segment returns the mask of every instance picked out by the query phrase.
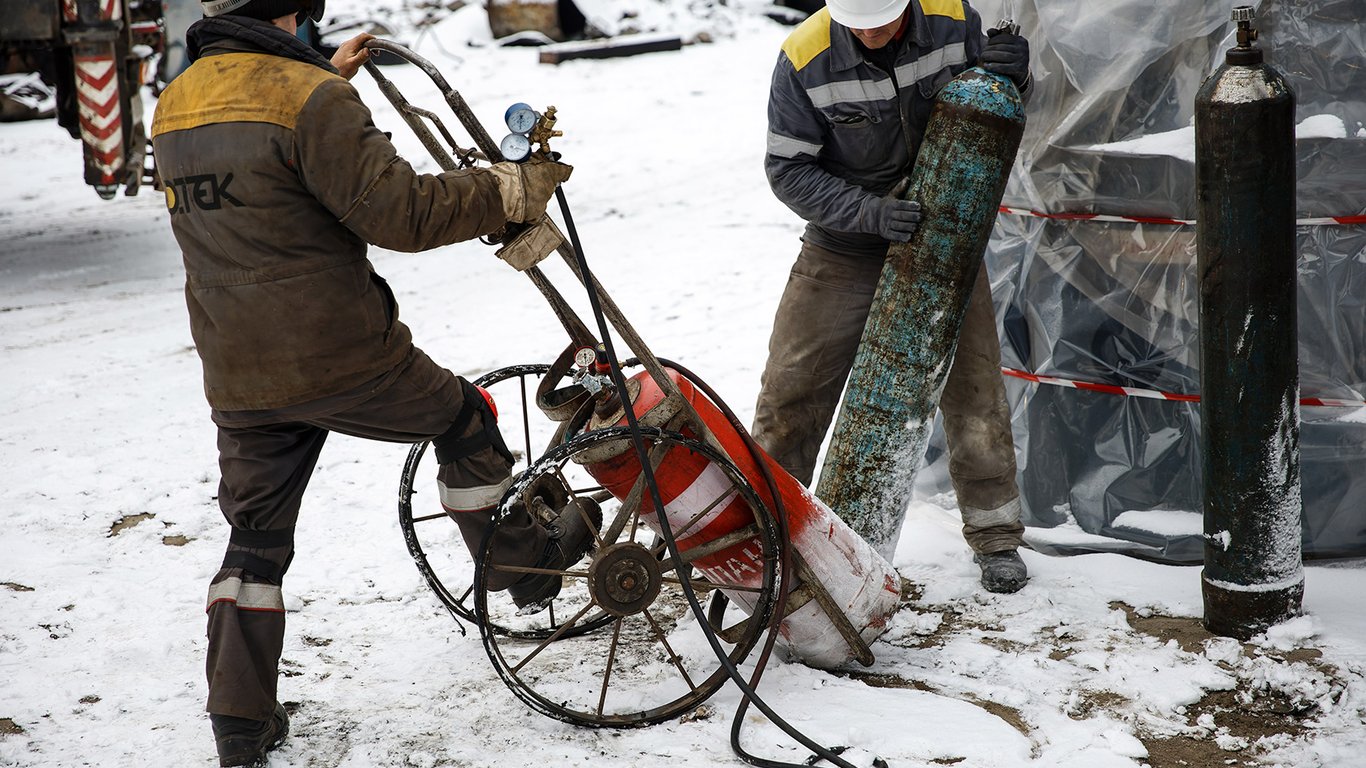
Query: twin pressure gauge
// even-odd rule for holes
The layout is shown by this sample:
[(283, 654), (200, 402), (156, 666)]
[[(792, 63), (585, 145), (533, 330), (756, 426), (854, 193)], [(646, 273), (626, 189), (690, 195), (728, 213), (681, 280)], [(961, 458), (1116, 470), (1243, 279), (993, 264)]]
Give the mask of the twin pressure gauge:
[(541, 152), (549, 154), (548, 140), (552, 137), (562, 135), (560, 131), (553, 131), (555, 107), (548, 107), (544, 115), (525, 103), (517, 102), (506, 109), (504, 117), (506, 125), (511, 132), (503, 138), (500, 144), (500, 151), (507, 161), (520, 162), (526, 160), (533, 152), (533, 145), (539, 143)]
[(531, 155), (531, 140), (529, 136), (542, 116), (529, 105), (520, 101), (508, 107), (505, 113), (505, 123), (511, 132), (500, 141), (500, 150), (507, 161), (521, 162)]

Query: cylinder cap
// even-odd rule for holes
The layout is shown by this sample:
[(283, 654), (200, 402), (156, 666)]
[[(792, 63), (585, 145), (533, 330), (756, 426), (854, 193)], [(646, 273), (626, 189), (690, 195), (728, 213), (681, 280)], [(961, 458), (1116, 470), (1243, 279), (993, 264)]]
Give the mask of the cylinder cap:
[(1237, 45), (1226, 53), (1226, 64), (1233, 65), (1254, 66), (1263, 63), (1263, 52), (1253, 44), (1258, 39), (1257, 30), (1252, 27), (1251, 23), (1255, 17), (1254, 7), (1245, 5), (1232, 8), (1231, 19), (1237, 26)]

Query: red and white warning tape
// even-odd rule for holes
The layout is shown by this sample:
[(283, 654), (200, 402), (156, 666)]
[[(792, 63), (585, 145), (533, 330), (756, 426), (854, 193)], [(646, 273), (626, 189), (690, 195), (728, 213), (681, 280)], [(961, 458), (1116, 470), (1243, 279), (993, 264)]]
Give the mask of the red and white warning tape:
[[(1195, 220), (1160, 217), (1136, 216), (1124, 216), (1104, 214), (1078, 213), (1050, 213), (1000, 206), (999, 211), (1006, 214), (1069, 221), (1093, 221), (1156, 224), (1161, 225), (1186, 226), (1195, 224)], [(1329, 226), (1366, 224), (1366, 214), (1342, 216), (1302, 218), (1295, 221), (1298, 226)]]
[[(1199, 395), (1173, 393), (1043, 376), (1003, 367), (1002, 373), (1033, 382), (1100, 392), (1108, 394), (1187, 402), (1199, 402)], [(1195, 220), (1155, 217), (1081, 213), (1047, 213), (1004, 206), (999, 206), (999, 212), (1006, 214), (1069, 221), (1090, 221), (1140, 223), (1179, 226), (1195, 225)], [(1296, 225), (1303, 226), (1366, 225), (1366, 214), (1356, 215), (1297, 219)], [(1316, 398), (1301, 398), (1301, 405), (1328, 407), (1358, 407), (1366, 405), (1366, 401)]]
[[(1200, 395), (1172, 393), (1137, 388), (1095, 383), (1034, 374), (1002, 366), (1003, 374), (1035, 383), (1099, 392), (1107, 394), (1186, 402), (1200, 402)], [(1366, 400), (1344, 400), (1307, 397), (1300, 400), (1301, 406), (1332, 407), (1357, 407), (1366, 406)]]

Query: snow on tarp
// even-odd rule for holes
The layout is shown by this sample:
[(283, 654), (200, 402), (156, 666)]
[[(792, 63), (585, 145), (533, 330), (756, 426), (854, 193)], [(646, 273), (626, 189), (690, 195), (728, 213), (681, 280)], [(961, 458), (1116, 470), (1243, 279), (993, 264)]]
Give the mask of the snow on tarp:
[[(1029, 105), (1027, 130), (1003, 205), (1021, 211), (1195, 220), (1193, 116), (1195, 92), (1234, 44), (1228, 3), (1191, 3), (1184, 0), (1122, 0), (1084, 5), (1066, 0), (975, 1), (987, 24), (1013, 14), (1031, 43), (1036, 90)], [(1045, 376), (1181, 394), (1199, 394), (1195, 228), (1188, 224), (1051, 219), (1002, 212), (986, 257), (1002, 331), (1003, 366)], [(1031, 543), (1048, 552), (1124, 551), (1171, 562), (1197, 562), (1204, 552), (1200, 530), (1159, 530), (1126, 524), (1138, 511), (1201, 510), (1199, 404), (1130, 397), (1010, 379), (1006, 379), (1014, 416), (1022, 493)], [(1283, 1), (1253, 3), (1265, 59), (1286, 76), (1297, 94), (1297, 215), (1300, 219), (1366, 214), (1366, 99), (1366, 0), (1314, 3)], [(1361, 402), (1366, 389), (1366, 225), (1299, 226), (1299, 333), (1301, 396)], [(1304, 407), (1301, 411), (1304, 552), (1309, 558), (1366, 555), (1366, 408)], [(930, 491), (948, 488), (942, 450), (931, 450), (924, 485)]]

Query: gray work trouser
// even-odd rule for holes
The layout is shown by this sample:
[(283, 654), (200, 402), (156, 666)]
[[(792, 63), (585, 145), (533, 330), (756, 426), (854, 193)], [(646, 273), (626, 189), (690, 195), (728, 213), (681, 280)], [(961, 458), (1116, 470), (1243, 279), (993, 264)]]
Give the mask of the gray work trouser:
[[(286, 622), (280, 586), (293, 556), (293, 537), (302, 497), (329, 431), (405, 444), (445, 438), (469, 439), (483, 448), (440, 465), (437, 480), (443, 507), (455, 521), (473, 553), (510, 481), (510, 460), (481, 437), (493, 424), (478, 417), (488, 409), (479, 401), (476, 410), (462, 417), (469, 396), (483, 400), (470, 386), (415, 348), (406, 361), (387, 375), (349, 393), (271, 411), (213, 413), (219, 432), (220, 470), (219, 506), (233, 530), (222, 567), (211, 581), (208, 602), (208, 712), (259, 720), (270, 717), (276, 702), (278, 668)], [(526, 516), (522, 521), (513, 516), (499, 525), (489, 550), (491, 561), (516, 565), (536, 564), (545, 548), (546, 530)], [(500, 571), (490, 571), (490, 589), (505, 588), (507, 583), (493, 583)]]
[[(817, 456), (837, 408), (853, 363), (882, 269), (883, 258), (844, 256), (805, 242), (791, 273), (777, 311), (752, 432), (757, 442), (782, 466), (804, 485), (811, 482)], [(1022, 534), (1013, 442), (1000, 365), (1000, 348), (986, 270), (982, 268), (972, 292), (953, 364), (939, 404), (950, 457), (949, 471), (962, 515), (965, 540), (976, 553), (987, 553), (1017, 548)]]

